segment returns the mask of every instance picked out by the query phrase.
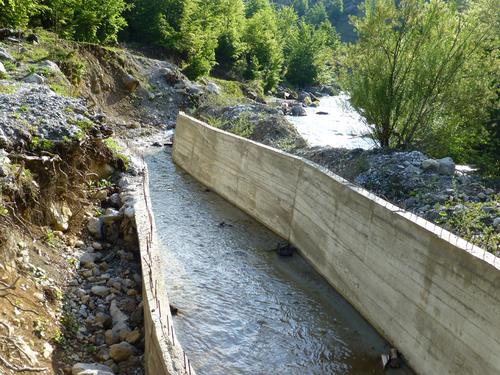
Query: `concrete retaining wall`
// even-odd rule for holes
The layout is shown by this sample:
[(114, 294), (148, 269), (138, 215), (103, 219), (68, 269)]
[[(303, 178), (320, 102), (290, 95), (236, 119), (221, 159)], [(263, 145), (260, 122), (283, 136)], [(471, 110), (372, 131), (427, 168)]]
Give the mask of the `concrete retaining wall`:
[(214, 128), (181, 113), (177, 120), (173, 160), (197, 179), (298, 247), (304, 256), (376, 329), (404, 354), (411, 367), (419, 374), (440, 374), (466, 375), (500, 374), (500, 273), (495, 257), (444, 230), (381, 199), (310, 162)]
[(135, 220), (140, 251), (142, 274), (143, 289), (142, 293), (143, 301), (145, 336), (145, 353), (144, 364), (147, 375), (195, 375), (195, 371), (190, 367), (189, 362), (175, 335), (168, 298), (165, 288), (165, 280), (161, 266), (160, 255), (160, 249), (156, 234), (156, 230), (150, 203), (147, 166), (143, 163), (143, 179), (138, 182), (133, 195), (135, 199), (134, 207), (135, 211)]

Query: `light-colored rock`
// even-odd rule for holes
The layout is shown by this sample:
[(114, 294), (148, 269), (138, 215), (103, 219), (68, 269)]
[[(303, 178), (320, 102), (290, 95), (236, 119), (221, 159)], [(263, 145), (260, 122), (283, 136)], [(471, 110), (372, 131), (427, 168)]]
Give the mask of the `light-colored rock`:
[(0, 62), (0, 75), (6, 75), (7, 73), (7, 71), (2, 62)]
[(421, 164), (421, 168), (425, 171), (433, 171), (437, 172), (439, 168), (439, 163), (437, 160), (433, 159), (425, 159)]
[(0, 60), (6, 60), (14, 62), (15, 60), (5, 49), (0, 47)]
[(208, 82), (208, 83), (206, 86), (206, 90), (210, 93), (216, 95), (220, 95), (221, 90), (219, 86), (213, 82)]
[(496, 217), (493, 221), (493, 227), (498, 228), (500, 228), (500, 217)]
[(58, 65), (54, 62), (50, 60), (45, 60), (38, 64), (40, 68), (48, 70), (51, 74), (62, 74), (62, 73)]
[(69, 221), (72, 216), (72, 212), (66, 202), (59, 203), (51, 203), (49, 207), (49, 213), (52, 219), (52, 225), (56, 231), (67, 231), (69, 227)]
[(97, 239), (101, 239), (103, 237), (104, 231), (103, 225), (103, 221), (98, 218), (93, 217), (89, 219), (87, 226), (87, 228), (93, 237)]
[(110, 350), (110, 357), (116, 362), (121, 362), (126, 360), (131, 357), (134, 353), (134, 347), (130, 344), (124, 341), (117, 344), (115, 344), (111, 345)]
[(110, 292), (110, 288), (105, 286), (100, 285), (96, 285), (91, 288), (92, 295), (93, 294), (102, 297), (106, 297)]
[(443, 158), (438, 160), (439, 164), (439, 168), (438, 170), (440, 174), (447, 175), (453, 175), (455, 171), (455, 164), (452, 158), (448, 157)]
[(294, 116), (306, 116), (307, 114), (305, 110), (302, 106), (303, 105), (296, 105), (292, 107), (291, 111), (291, 115)]
[(42, 356), (45, 358), (49, 358), (50, 356), (54, 350), (54, 348), (47, 342), (46, 341), (43, 345), (43, 351)]
[(103, 245), (99, 242), (96, 241), (92, 242), (92, 248), (96, 250), (101, 250), (103, 249)]
[(45, 78), (39, 74), (33, 73), (24, 78), (23, 79), (24, 82), (29, 83), (37, 84), (41, 84), (45, 83)]
[(102, 364), (94, 363), (77, 363), (72, 367), (71, 372), (72, 375), (114, 375), (112, 369), (108, 366)]

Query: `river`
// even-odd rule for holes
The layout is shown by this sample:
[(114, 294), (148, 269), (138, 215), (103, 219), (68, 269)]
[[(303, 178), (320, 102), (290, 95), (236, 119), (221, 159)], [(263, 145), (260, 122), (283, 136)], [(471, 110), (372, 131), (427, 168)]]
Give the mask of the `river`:
[[(320, 98), (319, 107), (309, 107), (305, 108), (307, 116), (287, 116), (287, 119), (296, 127), (298, 131), (311, 146), (330, 146), (338, 148), (346, 148), (350, 149), (357, 148), (369, 149), (375, 147), (374, 141), (365, 135), (371, 130), (365, 122), (362, 116), (355, 111), (351, 106), (346, 94), (340, 94), (335, 96), (327, 96)], [(322, 112), (327, 114), (318, 114), (318, 112)]]
[[(153, 152), (146, 157), (150, 175), (150, 191), (157, 229), (163, 247), (162, 260), (166, 276), (165, 282), (171, 303), (179, 308), (179, 314), (173, 318), (178, 338), (190, 358), (197, 373), (201, 375), (276, 374), (384, 374), (379, 354), (388, 352), (390, 346), (301, 256), (279, 257), (274, 250), (281, 239), (244, 213), (204, 187), (172, 163), (170, 150)], [(394, 370), (391, 374), (411, 374), (409, 369)]]

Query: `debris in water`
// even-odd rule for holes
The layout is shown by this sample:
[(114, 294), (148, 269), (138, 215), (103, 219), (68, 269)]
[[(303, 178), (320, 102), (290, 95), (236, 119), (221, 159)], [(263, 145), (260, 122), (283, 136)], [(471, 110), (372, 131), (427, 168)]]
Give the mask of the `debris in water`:
[(179, 311), (178, 308), (171, 304), (168, 306), (170, 307), (170, 311), (172, 316), (176, 316), (177, 315)]
[(292, 256), (293, 254), (296, 250), (296, 248), (288, 243), (279, 243), (276, 250), (280, 256)]
[(386, 369), (387, 367), (392, 368), (400, 368), (401, 366), (401, 361), (400, 359), (398, 350), (394, 348), (391, 348), (389, 354), (383, 354), (381, 355), (383, 368)]
[(318, 115), (327, 115), (330, 113), (322, 111), (319, 111), (315, 113)]
[(221, 228), (228, 227), (232, 227), (232, 225), (224, 222), (224, 221), (221, 222), (217, 225)]

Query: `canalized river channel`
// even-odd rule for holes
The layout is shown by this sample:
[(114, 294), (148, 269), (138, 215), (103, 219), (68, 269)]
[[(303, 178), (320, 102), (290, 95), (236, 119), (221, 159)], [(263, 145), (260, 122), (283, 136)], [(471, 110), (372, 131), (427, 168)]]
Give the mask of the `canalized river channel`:
[[(179, 341), (191, 359), (193, 367), (199, 375), (275, 374), (385, 374), (381, 367), (380, 354), (390, 351), (388, 344), (298, 253), (291, 257), (280, 257), (274, 250), (281, 239), (246, 214), (203, 186), (172, 163), (170, 150), (152, 152), (146, 159), (150, 173), (150, 191), (157, 229), (162, 245), (162, 260), (170, 302), (180, 310), (173, 321)], [(389, 370), (389, 374), (411, 374), (410, 369)]]

